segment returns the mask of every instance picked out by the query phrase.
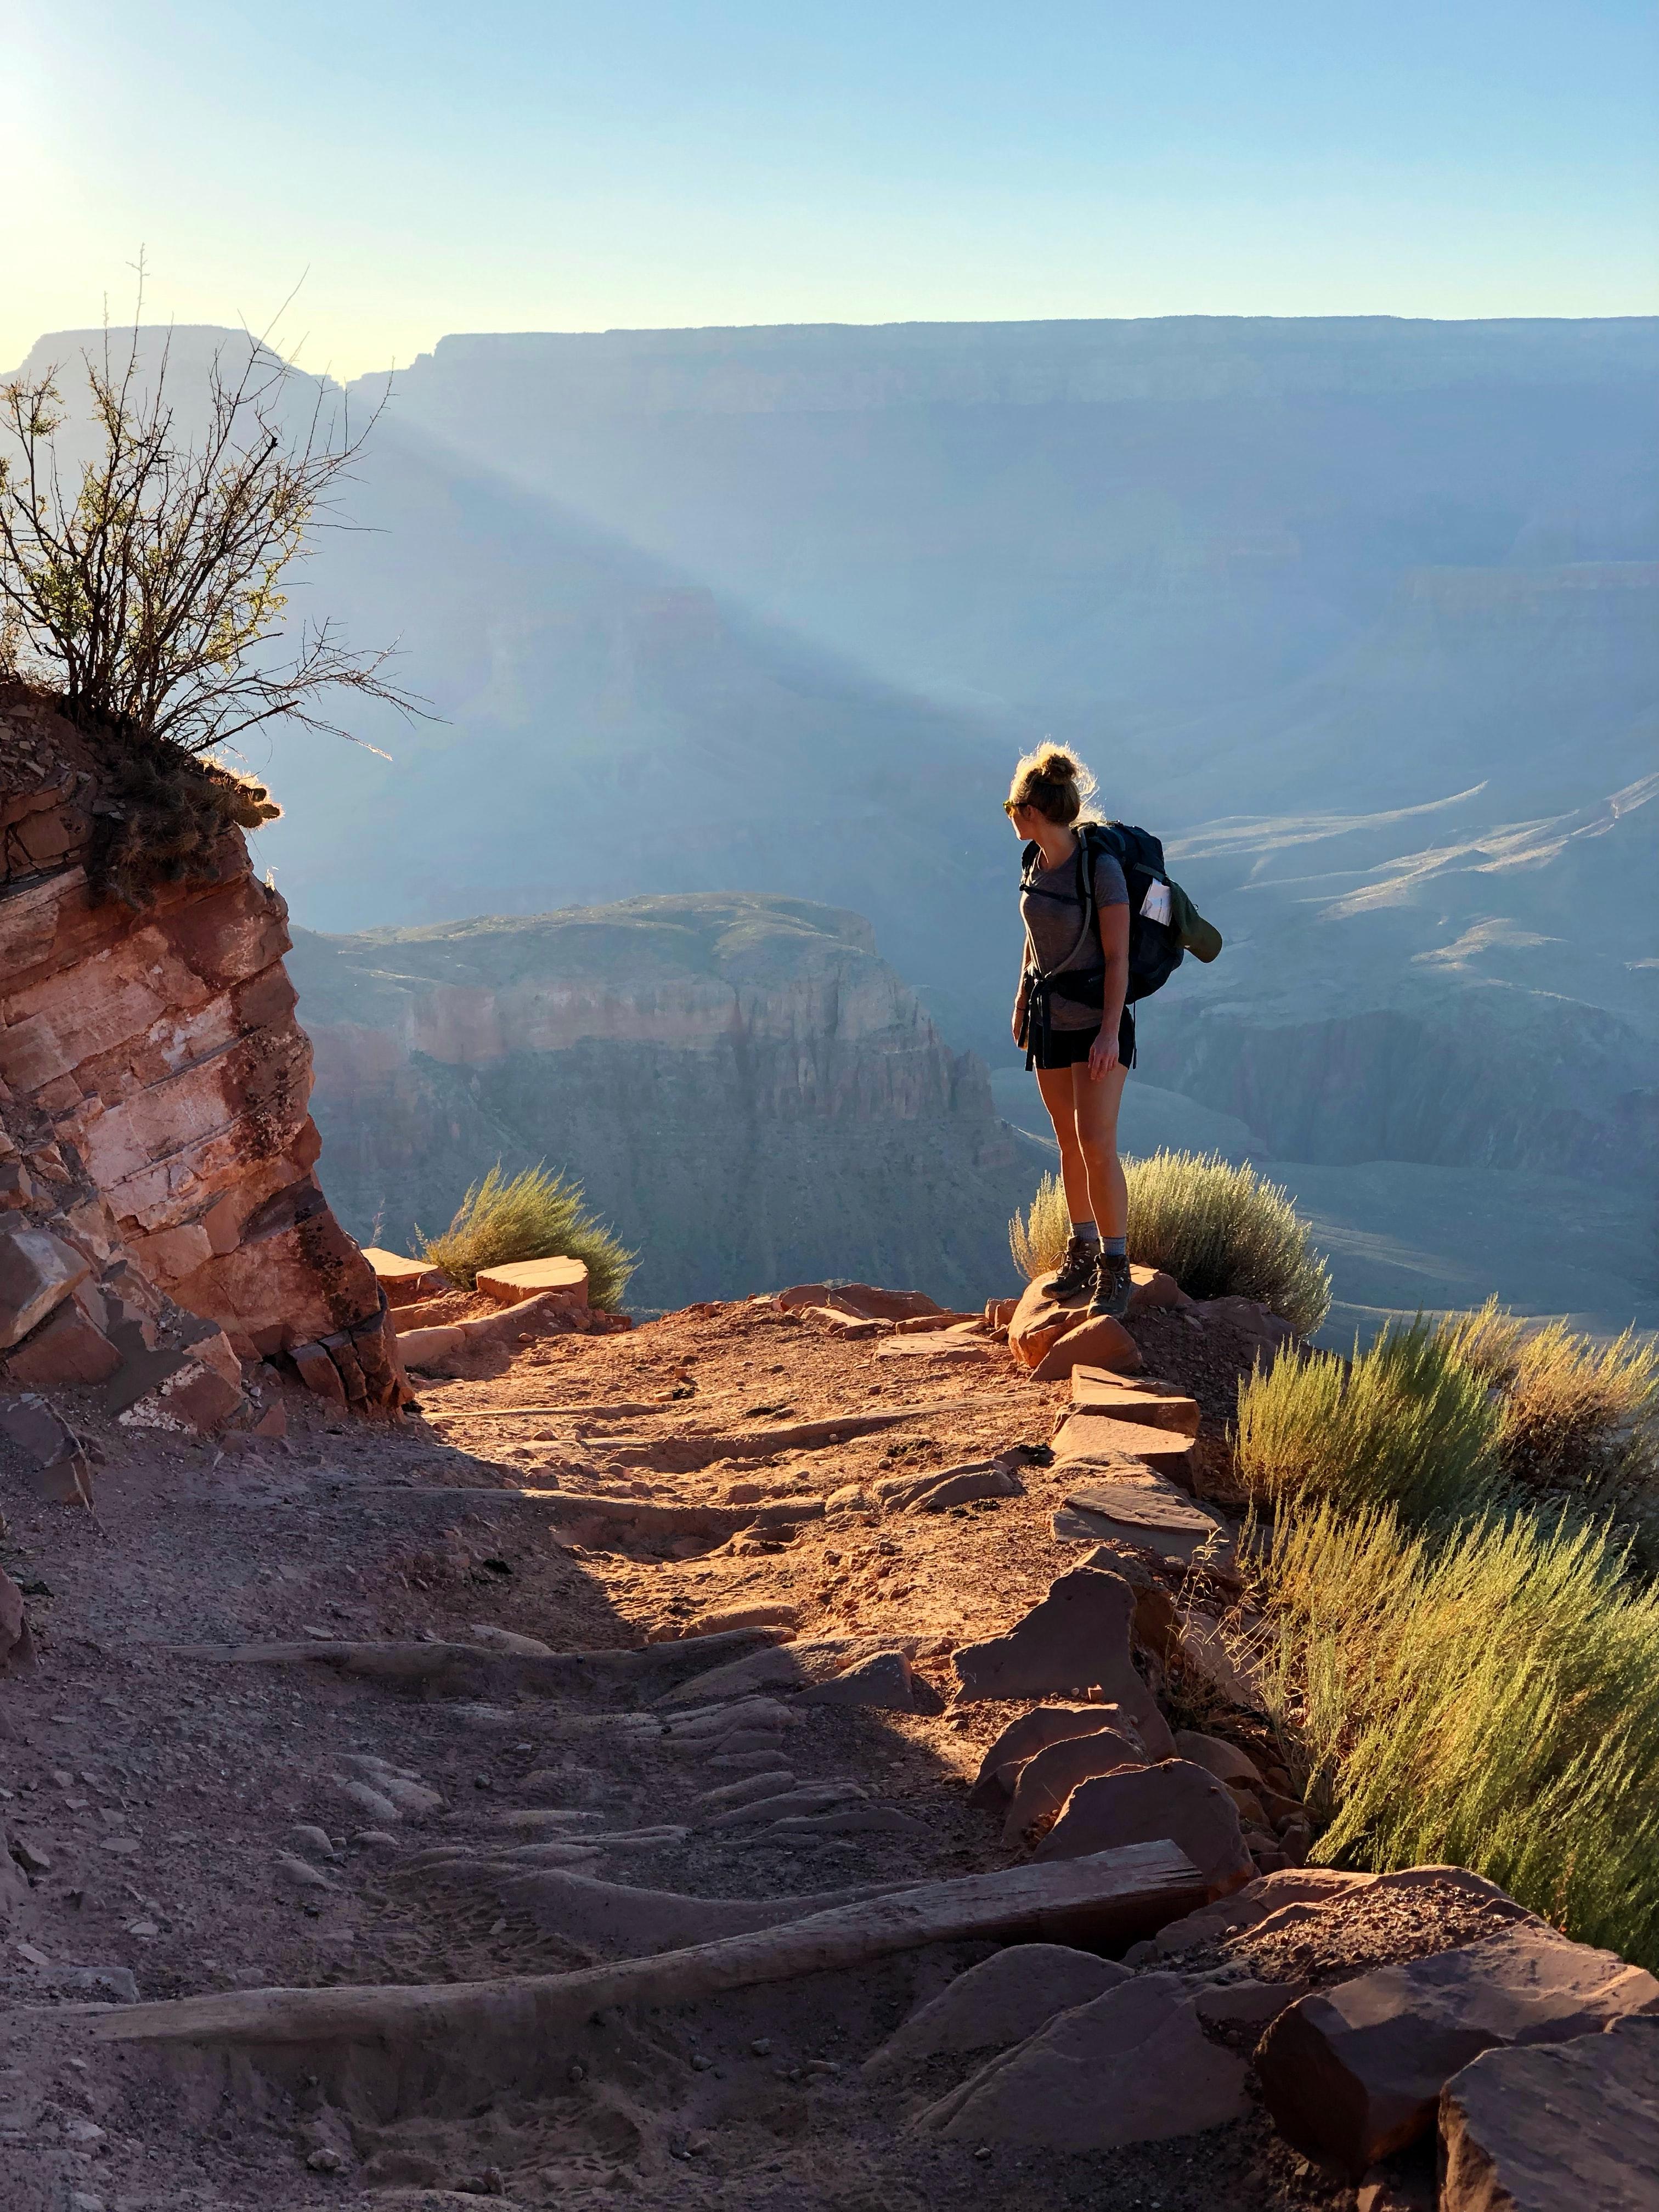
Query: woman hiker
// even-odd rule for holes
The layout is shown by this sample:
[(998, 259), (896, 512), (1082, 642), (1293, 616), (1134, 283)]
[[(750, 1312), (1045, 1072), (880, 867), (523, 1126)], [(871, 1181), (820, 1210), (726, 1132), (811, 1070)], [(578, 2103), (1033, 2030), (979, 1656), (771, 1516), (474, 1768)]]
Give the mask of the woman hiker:
[(1051, 1293), (1063, 1303), (1087, 1294), (1089, 1316), (1125, 1314), (1132, 1286), (1126, 1248), (1127, 1192), (1115, 1140), (1118, 1113), (1127, 1069), (1134, 1061), (1134, 1016), (1127, 1003), (1130, 912), (1127, 882), (1118, 860), (1103, 851), (1095, 856), (1092, 887), (1087, 882), (1088, 847), (1079, 833), (1097, 785), (1086, 768), (1063, 747), (1047, 743), (1018, 762), (1004, 811), (1029, 849), (1020, 885), (1026, 953), (1012, 1019), (1015, 1042), (1025, 1048), (1057, 1139), (1072, 1234)]

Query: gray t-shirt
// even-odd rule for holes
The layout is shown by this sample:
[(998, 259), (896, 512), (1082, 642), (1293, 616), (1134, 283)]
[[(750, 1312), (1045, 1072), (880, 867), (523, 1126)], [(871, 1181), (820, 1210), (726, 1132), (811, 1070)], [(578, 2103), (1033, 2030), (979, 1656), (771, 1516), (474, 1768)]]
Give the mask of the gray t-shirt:
[[(1087, 940), (1079, 943), (1084, 918), (1078, 893), (1078, 864), (1075, 852), (1058, 868), (1045, 871), (1039, 864), (1022, 881), (1021, 911), (1036, 965), (1046, 974), (1100, 967), (1101, 952), (1097, 927), (1091, 929)], [(1097, 856), (1094, 884), (1096, 903), (1098, 908), (1128, 903), (1128, 892), (1121, 864), (1108, 854)], [(1079, 1004), (1056, 993), (1050, 1000), (1050, 1025), (1056, 1030), (1073, 1031), (1100, 1027), (1101, 1009)]]

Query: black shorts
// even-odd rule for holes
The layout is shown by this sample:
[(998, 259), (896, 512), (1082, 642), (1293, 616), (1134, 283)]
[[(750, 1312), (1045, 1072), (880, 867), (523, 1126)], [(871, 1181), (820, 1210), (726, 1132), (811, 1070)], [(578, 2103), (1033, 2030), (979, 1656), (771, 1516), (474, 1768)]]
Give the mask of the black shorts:
[[(1084, 1030), (1049, 1030), (1046, 1048), (1040, 1036), (1034, 1044), (1034, 1064), (1038, 1068), (1054, 1070), (1085, 1063), (1099, 1030), (1098, 1026)], [(1127, 1069), (1133, 1066), (1135, 1056), (1135, 1033), (1133, 1008), (1126, 1005), (1120, 1021), (1118, 1034), (1119, 1061)]]

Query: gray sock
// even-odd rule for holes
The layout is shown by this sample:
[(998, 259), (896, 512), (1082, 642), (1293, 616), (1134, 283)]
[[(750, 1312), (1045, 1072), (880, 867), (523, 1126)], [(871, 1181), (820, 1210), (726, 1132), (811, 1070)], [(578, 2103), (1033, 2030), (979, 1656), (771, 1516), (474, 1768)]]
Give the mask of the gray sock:
[(1071, 1225), (1071, 1234), (1084, 1243), (1093, 1243), (1100, 1241), (1096, 1223), (1091, 1219), (1073, 1221)]
[(1127, 1239), (1122, 1237), (1101, 1238), (1103, 1256), (1119, 1258), (1127, 1257)]

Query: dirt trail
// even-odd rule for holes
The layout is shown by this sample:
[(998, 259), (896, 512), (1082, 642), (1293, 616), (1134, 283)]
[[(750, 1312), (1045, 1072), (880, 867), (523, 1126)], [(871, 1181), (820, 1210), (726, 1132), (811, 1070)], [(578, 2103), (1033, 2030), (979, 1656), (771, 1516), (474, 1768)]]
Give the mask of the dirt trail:
[[(1256, 2114), (1200, 2136), (1084, 2158), (997, 2152), (909, 2130), (906, 2121), (957, 2075), (870, 2082), (859, 2065), (916, 2005), (990, 1947), (953, 1943), (644, 2016), (604, 2011), (556, 2078), (456, 2109), (433, 2088), (362, 2081), (354, 2109), (302, 2068), (258, 2071), (104, 2039), (86, 2007), (260, 1988), (476, 1982), (570, 1969), (768, 1925), (793, 1906), (1011, 1866), (999, 1816), (966, 1802), (983, 1750), (1022, 1705), (947, 1709), (955, 1646), (1006, 1629), (1082, 1553), (1050, 1534), (1062, 1483), (1042, 1462), (1064, 1385), (1035, 1385), (1009, 1364), (894, 1360), (768, 1304), (690, 1310), (621, 1335), (560, 1338), (524, 1352), (502, 1375), (424, 1388), (421, 1419), (370, 1429), (290, 1391), (289, 1442), (222, 1451), (75, 1417), (103, 1452), (95, 1518), (35, 1503), (16, 1470), (0, 1466), (4, 1565), (25, 1589), (42, 1663), (0, 1686), (0, 1821), (31, 1875), (6, 1923), (0, 2011), (0, 2197), (11, 2212), (301, 2212), (301, 2207), (643, 2204), (740, 2208), (995, 2206), (1334, 2207), (1352, 2200), (1301, 2168)], [(708, 1721), (696, 1679), (714, 1660), (787, 1650), (827, 1682), (869, 1652), (908, 1654), (929, 1712), (752, 1697)], [(849, 1486), (996, 1458), (1018, 1469), (1023, 1492), (921, 1515), (820, 1505)], [(215, 1647), (465, 1644), (422, 1690), (302, 1660), (230, 1664)], [(1160, 1315), (1140, 1325), (1152, 1367), (1200, 1396), (1212, 1428), (1231, 1380), (1225, 1353)], [(563, 1652), (639, 1650), (635, 1673), (553, 1677), (514, 1638)], [(751, 1526), (681, 1526), (673, 1513), (617, 1517), (623, 1504), (746, 1510)], [(831, 1442), (820, 1425), (875, 1413), (904, 1418)], [(616, 1887), (659, 1893), (654, 1920)]]

